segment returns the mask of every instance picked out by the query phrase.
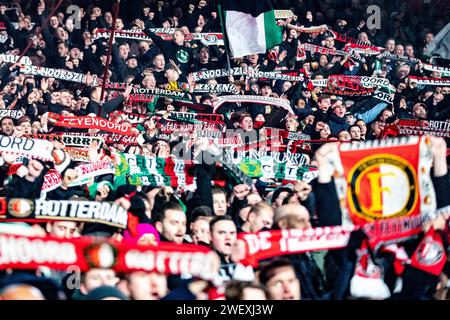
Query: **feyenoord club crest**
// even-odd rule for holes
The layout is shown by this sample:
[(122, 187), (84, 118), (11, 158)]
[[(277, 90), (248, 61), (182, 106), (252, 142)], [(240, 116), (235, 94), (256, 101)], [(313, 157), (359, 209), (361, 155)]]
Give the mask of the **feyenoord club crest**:
[(12, 198), (8, 203), (8, 214), (14, 218), (26, 218), (30, 216), (34, 211), (35, 206), (33, 200), (28, 199), (16, 198)]
[(104, 242), (105, 243), (94, 243), (90, 245), (85, 249), (84, 253), (87, 262), (90, 268), (112, 268), (116, 265), (117, 261), (117, 248), (112, 245), (108, 243)]
[(421, 264), (427, 266), (435, 265), (443, 258), (444, 252), (442, 245), (431, 237), (427, 237), (424, 241), (420, 243), (419, 247), (417, 248), (416, 257), (417, 261)]
[[(379, 154), (373, 156), (365, 157), (354, 165), (348, 176), (348, 185), (347, 194), (350, 207), (356, 214), (366, 219), (372, 219), (387, 218), (408, 215), (414, 208), (418, 199), (417, 180), (416, 174), (412, 165), (403, 158), (388, 154)], [(401, 184), (402, 188), (398, 187)]]

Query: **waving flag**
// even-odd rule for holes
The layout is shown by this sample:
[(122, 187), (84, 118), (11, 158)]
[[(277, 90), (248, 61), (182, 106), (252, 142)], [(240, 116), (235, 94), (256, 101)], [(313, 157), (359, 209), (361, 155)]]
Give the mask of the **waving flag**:
[(243, 57), (247, 55), (259, 53), (266, 53), (266, 51), (282, 42), (282, 34), (281, 29), (276, 23), (274, 9), (270, 0), (253, 0), (247, 1), (231, 0), (221, 1), (220, 11), (223, 28), (223, 32), (226, 38), (227, 45), (234, 58)]

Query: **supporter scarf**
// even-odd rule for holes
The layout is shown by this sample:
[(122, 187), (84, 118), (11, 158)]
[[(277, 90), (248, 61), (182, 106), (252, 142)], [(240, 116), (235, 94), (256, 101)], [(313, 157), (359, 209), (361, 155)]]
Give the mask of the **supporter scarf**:
[(358, 76), (336, 75), (331, 75), (328, 79), (328, 85), (332, 85), (334, 87), (342, 87), (354, 90), (354, 85), (360, 86), (364, 88), (384, 87), (388, 87), (390, 84), (388, 79), (382, 78), (371, 77), (363, 76)]
[(42, 193), (46, 193), (52, 191), (56, 189), (60, 186), (62, 182), (62, 178), (61, 173), (56, 170), (53, 169), (48, 171), (44, 177), (44, 183), (41, 189)]
[(426, 64), (426, 62), (423, 66), (425, 70), (430, 71), (440, 72), (448, 74), (450, 74), (450, 68), (447, 68), (430, 64)]
[[(263, 231), (256, 233), (247, 233), (243, 232), (238, 234), (238, 241), (235, 245), (234, 254), (237, 254), (234, 258), (245, 265), (258, 266), (258, 261), (281, 255), (333, 249), (338, 249), (346, 247), (350, 238), (351, 232), (358, 230), (362, 227), (346, 225), (348, 226), (317, 227), (319, 228)], [(377, 251), (383, 245), (402, 242), (416, 236), (422, 232), (422, 227), (424, 222), (436, 218), (438, 214), (443, 214), (447, 220), (450, 215), (450, 205), (425, 216), (420, 216), (396, 218), (390, 218), (379, 220), (363, 225), (362, 229), (368, 238), (367, 244), (371, 250)], [(423, 246), (419, 245), (418, 250), (423, 249)], [(428, 235), (433, 234), (429, 230)], [(429, 242), (425, 238), (423, 242)]]
[[(13, 63), (17, 63), (18, 60), (20, 56), (15, 55), (1, 54), (0, 55), (0, 62)], [(31, 59), (27, 56), (23, 56), (21, 59), (20, 64), (24, 65), (28, 65), (31, 66), (32, 64)]]
[(253, 178), (275, 179), (284, 180), (295, 181), (299, 181), (303, 180), (305, 173), (309, 172), (311, 169), (304, 165), (302, 166), (291, 163), (284, 162), (284, 163), (277, 162), (276, 159), (267, 157), (267, 158), (258, 159), (250, 158), (245, 158), (240, 161), (238, 165), (239, 169), (247, 176)]
[(290, 18), (294, 16), (294, 12), (293, 14), (292, 10), (274, 10), (275, 18), (276, 19), (286, 19)]
[(278, 98), (260, 96), (252, 95), (240, 95), (238, 96), (219, 96), (214, 103), (214, 109), (213, 113), (217, 113), (217, 109), (218, 110), (222, 104), (227, 103), (243, 103), (243, 102), (260, 104), (273, 105), (280, 107), (287, 111), (291, 114), (295, 114), (291, 107), (289, 101), (284, 99)]
[[(213, 45), (224, 45), (223, 34), (221, 33), (190, 33), (185, 35), (185, 41), (201, 41), (208, 46)], [(148, 41), (152, 41), (151, 37), (146, 35), (142, 30), (136, 29), (134, 30), (119, 30), (115, 31), (114, 37), (120, 39), (129, 39), (141, 41), (141, 40)], [(176, 29), (174, 28), (164, 29), (166, 28), (155, 28), (150, 30), (162, 38), (166, 41), (173, 40), (173, 35)], [(98, 39), (103, 38), (109, 39), (111, 31), (104, 29), (98, 29), (94, 37), (94, 40)]]
[(243, 172), (238, 166), (232, 163), (223, 162), (223, 167), (230, 177), (234, 178), (238, 185), (239, 184), (245, 184), (252, 188), (254, 184), (252, 178), (248, 175)]
[(59, 220), (68, 221), (76, 221), (94, 223), (100, 223), (124, 229), (126, 229), (128, 216), (127, 210), (122, 207), (112, 203), (105, 202), (67, 200), (36, 200), (17, 198), (13, 198), (8, 201), (4, 198), (0, 198), (1, 209), (0, 212), (0, 217), (7, 220), (31, 221), (35, 223), (39, 223), (47, 221)]
[[(224, 129), (224, 125), (220, 123), (202, 123), (204, 122), (196, 123), (185, 123), (185, 121), (170, 121), (166, 120), (165, 124), (157, 124), (157, 127), (160, 132), (164, 134), (173, 134), (171, 133), (180, 134), (188, 134), (199, 131), (207, 132), (209, 131), (214, 133), (214, 136), (221, 136)], [(186, 120), (187, 122), (190, 120)]]
[[(109, 90), (118, 91), (122, 91), (126, 90), (127, 86), (127, 83), (115, 82), (107, 82), (105, 85), (105, 89)], [(100, 84), (104, 83), (102, 82), (102, 80)]]
[(129, 97), (130, 101), (148, 102), (152, 102), (155, 95), (167, 97), (175, 99), (190, 100), (190, 95), (187, 93), (179, 91), (174, 91), (157, 88), (153, 89), (145, 88), (140, 88), (134, 87)]
[(65, 271), (70, 267), (76, 266), (83, 272), (93, 268), (110, 268), (121, 273), (127, 273), (135, 271), (157, 272), (165, 274), (188, 274), (208, 280), (215, 280), (220, 265), (217, 261), (217, 256), (212, 250), (205, 246), (186, 244), (161, 243), (157, 246), (117, 243), (119, 242), (94, 239), (90, 237), (83, 237), (71, 239), (58, 239), (50, 237), (29, 237), (4, 234), (0, 234), (0, 269), (35, 269), (39, 267), (47, 267), (51, 269)]
[(191, 175), (190, 172), (194, 165), (192, 162), (181, 159), (148, 157), (144, 156), (128, 154), (120, 154), (121, 160), (125, 165), (124, 172), (120, 175), (126, 174), (130, 176), (129, 183), (133, 184), (151, 186), (170, 186), (174, 187), (181, 186), (185, 186), (194, 183), (195, 176)]
[(328, 29), (333, 35), (335, 40), (340, 42), (354, 44), (361, 46), (368, 47), (372, 47), (372, 44), (365, 42), (359, 40), (354, 38), (337, 32), (332, 30)]
[(10, 117), (14, 119), (17, 119), (23, 116), (24, 115), (22, 111), (18, 110), (2, 109), (0, 111), (0, 119), (4, 117)]
[(384, 48), (372, 46), (370, 46), (360, 45), (356, 44), (349, 43), (345, 45), (344, 50), (344, 51), (353, 52), (357, 52), (358, 54), (367, 55), (379, 55), (382, 51), (386, 50)]
[(103, 143), (103, 139), (95, 137), (89, 136), (78, 136), (70, 134), (35, 134), (31, 135), (25, 135), (25, 137), (50, 141), (56, 141), (61, 143), (70, 148), (81, 148), (88, 147), (94, 142), (98, 142), (99, 146)]
[(420, 61), (419, 59), (415, 58), (411, 58), (407, 56), (402, 56), (395, 54), (389, 53), (388, 51), (384, 51), (382, 54), (382, 59), (386, 59), (404, 62), (411, 63), (419, 63)]
[(76, 128), (85, 129), (93, 129), (105, 131), (123, 135), (134, 135), (127, 126), (118, 124), (100, 117), (80, 116), (81, 117), (72, 116), (74, 117), (69, 116), (65, 117), (55, 113), (50, 112), (48, 115), (48, 120), (56, 126)]
[(431, 221), (439, 215), (443, 215), (447, 220), (450, 216), (450, 206), (446, 206), (433, 212), (422, 215), (406, 217), (392, 218), (382, 219), (363, 225), (362, 229), (369, 239), (369, 244), (372, 250), (378, 251), (382, 245), (398, 243), (415, 237), (421, 233), (424, 223)]
[(329, 55), (338, 55), (349, 56), (354, 59), (359, 61), (360, 59), (361, 61), (361, 57), (341, 50), (336, 50), (314, 45), (309, 43), (305, 43), (304, 45), (304, 49), (314, 54), (315, 53)]
[(396, 127), (399, 135), (429, 135), (442, 137), (446, 138), (450, 138), (450, 122), (445, 121), (427, 120), (401, 119), (400, 118), (396, 124)]
[(223, 123), (225, 117), (221, 114), (212, 114), (200, 113), (194, 114), (196, 113), (182, 112), (176, 112), (172, 111), (170, 114), (169, 118), (173, 117), (174, 119), (191, 120), (203, 121), (219, 123)]
[(240, 247), (239, 263), (256, 267), (258, 266), (258, 261), (281, 255), (294, 254), (320, 250), (340, 249), (346, 247), (350, 238), (350, 234), (355, 228), (351, 226), (343, 227), (339, 225), (334, 227), (327, 227), (301, 230), (297, 229), (285, 230), (262, 231), (256, 234), (248, 233), (238, 233), (238, 242), (234, 245)]
[(446, 251), (443, 244), (442, 236), (436, 231), (431, 227), (426, 233), (424, 237), (411, 258), (411, 266), (436, 276), (440, 275), (443, 269), (447, 259)]
[[(87, 85), (87, 77), (85, 74), (74, 72), (68, 70), (62, 69), (55, 69), (51, 68), (41, 67), (30, 65), (21, 65), (20, 68), (20, 72), (26, 74), (30, 75), (46, 77), (50, 77), (66, 81), (76, 82), (77, 83), (81, 83)], [(90, 86), (95, 86), (99, 85), (99, 81), (95, 76), (93, 82)]]
[(279, 146), (283, 145), (283, 138), (294, 142), (292, 148), (298, 146), (302, 146), (310, 151), (311, 145), (307, 142), (312, 139), (309, 135), (298, 132), (293, 132), (285, 130), (274, 128), (266, 127), (260, 130), (260, 139), (263, 139), (264, 137), (269, 138), (268, 141), (270, 145), (271, 150), (274, 150), (273, 146), (279, 145)]
[(12, 153), (45, 161), (55, 161), (54, 156), (54, 147), (52, 143), (48, 141), (33, 139), (13, 137), (0, 135), (0, 153), (6, 152), (8, 153)]
[(108, 160), (104, 160), (106, 161), (101, 161), (94, 163), (85, 164), (75, 167), (75, 171), (76, 171), (78, 175), (77, 179), (76, 179), (69, 184), (69, 187), (79, 186), (85, 184), (92, 178), (103, 175), (111, 174), (115, 175), (115, 168), (112, 162)]
[(277, 80), (296, 82), (303, 81), (305, 79), (303, 74), (299, 72), (278, 72), (280, 71), (273, 72), (269, 72), (255, 71), (253, 72), (248, 72), (248, 76), (252, 78), (266, 79)]
[(388, 89), (389, 93), (388, 93), (381, 91), (378, 88), (373, 94), (373, 98), (383, 101), (389, 104), (392, 104), (394, 101), (395, 97), (391, 95), (391, 89)]
[(348, 95), (352, 96), (359, 95), (363, 96), (370, 95), (376, 90), (372, 87), (363, 86), (360, 77), (344, 76), (339, 76), (335, 75), (329, 77), (327, 86), (324, 92), (332, 94), (341, 95)]
[(65, 147), (64, 150), (67, 154), (69, 154), (71, 158), (73, 161), (86, 162), (90, 162), (89, 153), (89, 149), (83, 148), (77, 148)]
[(420, 85), (443, 86), (450, 86), (450, 79), (446, 78), (443, 79), (439, 78), (418, 77), (413, 76), (409, 76), (408, 79), (409, 79), (409, 83), (412, 84), (414, 83)]
[(234, 76), (239, 75), (239, 76), (248, 74), (247, 73), (247, 68), (241, 67), (233, 67), (235, 68), (227, 69), (222, 69), (206, 70), (194, 72), (191, 73), (195, 81), (213, 79), (223, 77)]
[[(347, 96), (371, 96), (382, 101), (392, 104), (394, 100), (394, 96), (391, 96), (392, 87), (387, 79), (374, 77), (356, 76), (333, 75), (326, 79), (320, 79), (310, 80), (307, 85), (309, 90), (312, 91), (316, 87), (327, 87), (324, 92), (332, 94)], [(380, 88), (388, 91), (389, 93), (381, 91)], [(374, 90), (375, 87), (380, 87), (376, 90)], [(332, 80), (332, 83), (328, 80)]]
[[(336, 165), (337, 174), (335, 182), (343, 216), (343, 221), (360, 225), (375, 220), (396, 217), (416, 216), (434, 211), (436, 207), (436, 198), (430, 175), (430, 170), (432, 163), (431, 141), (425, 137), (404, 137), (399, 139), (376, 140), (358, 144), (345, 143), (340, 145), (339, 158), (329, 160)], [(351, 222), (346, 219), (350, 218)]]
[(300, 132), (295, 132), (274, 128), (270, 128), (269, 127), (262, 129), (265, 131), (266, 135), (272, 138), (277, 138), (277, 137), (294, 141), (304, 141), (309, 140), (311, 139), (310, 135), (304, 134)]
[[(236, 85), (232, 84), (223, 84), (219, 83), (213, 84), (207, 84), (197, 83), (194, 88), (193, 93), (213, 93), (218, 94), (225, 93), (232, 93), (237, 94), (238, 92)], [(190, 91), (189, 83), (173, 82), (169, 82), (165, 88), (167, 90), (175, 90)]]
[(144, 123), (148, 117), (145, 115), (120, 111), (115, 111), (111, 114), (110, 115), (111, 121), (116, 122), (118, 122), (118, 119), (129, 121), (132, 125), (136, 125)]
[(302, 30), (299, 31), (302, 33), (322, 33), (328, 30), (328, 27), (325, 25), (321, 25), (323, 26), (317, 26), (305, 27), (301, 27)]
[(224, 93), (232, 93), (237, 94), (238, 92), (236, 85), (232, 84), (205, 84), (197, 83), (194, 89), (194, 93), (215, 93), (219, 94)]
[(115, 143), (127, 145), (135, 145), (140, 144), (144, 141), (143, 140), (142, 136), (126, 136), (121, 134), (111, 133), (101, 133), (91, 134), (87, 135), (86, 133), (71, 133), (72, 136), (88, 136), (101, 139), (105, 141), (106, 144), (115, 144)]

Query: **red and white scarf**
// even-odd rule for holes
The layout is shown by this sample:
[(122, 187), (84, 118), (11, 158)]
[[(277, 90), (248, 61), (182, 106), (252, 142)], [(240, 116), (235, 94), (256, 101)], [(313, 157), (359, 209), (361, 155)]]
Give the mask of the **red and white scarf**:
[(157, 272), (165, 274), (188, 274), (208, 280), (214, 280), (218, 273), (219, 264), (217, 256), (209, 247), (189, 244), (181, 244), (161, 243), (157, 246), (126, 244), (113, 241), (99, 241), (89, 237), (83, 237), (71, 239), (58, 239), (50, 237), (29, 237), (5, 234), (0, 234), (0, 269), (35, 269), (42, 266), (52, 269), (65, 271), (70, 267), (77, 266), (82, 271), (86, 271), (92, 268), (110, 268), (118, 272), (128, 273), (135, 271)]
[(76, 128), (85, 129), (93, 129), (100, 130), (123, 135), (135, 135), (128, 126), (118, 124), (114, 122), (98, 117), (83, 116), (79, 117), (73, 116), (74, 117), (67, 116), (69, 117), (62, 116), (58, 114), (53, 113), (49, 113), (48, 116), (49, 121), (56, 126)]

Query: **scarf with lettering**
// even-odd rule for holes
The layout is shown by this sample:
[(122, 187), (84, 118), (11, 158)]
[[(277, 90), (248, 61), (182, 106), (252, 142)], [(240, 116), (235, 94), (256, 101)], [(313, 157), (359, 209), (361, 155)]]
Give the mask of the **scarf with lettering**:
[(49, 122), (56, 126), (65, 127), (77, 128), (84, 129), (93, 129), (100, 130), (123, 135), (134, 135), (128, 126), (118, 124), (100, 117), (81, 116), (79, 117), (73, 116), (69, 116), (65, 117), (55, 113), (50, 112), (48, 115)]
[(195, 176), (191, 173), (194, 166), (193, 162), (188, 160), (168, 158), (160, 158), (136, 155), (128, 154), (120, 154), (121, 166), (116, 167), (116, 179), (124, 176), (127, 177), (128, 183), (135, 185), (156, 186), (170, 186), (174, 187), (194, 184)]
[(360, 59), (361, 61), (361, 57), (356, 55), (355, 54), (346, 52), (342, 50), (336, 50), (311, 44), (309, 43), (305, 43), (304, 46), (304, 50), (308, 51), (314, 54), (315, 53), (319, 54), (332, 55), (336, 55), (349, 56), (354, 59), (359, 61)]
[(87, 271), (92, 268), (104, 268), (113, 269), (117, 272), (126, 273), (135, 271), (156, 272), (164, 274), (187, 274), (207, 280), (215, 280), (218, 273), (219, 265), (217, 256), (209, 247), (190, 244), (183, 244), (161, 243), (157, 246), (121, 243), (111, 240), (101, 240), (90, 237), (83, 237), (71, 239), (59, 239), (51, 237), (29, 237), (6, 234), (0, 234), (0, 269), (35, 269), (39, 267), (47, 267), (51, 269), (66, 271), (70, 267), (76, 266), (82, 271)]
[(90, 179), (98, 176), (111, 174), (115, 175), (115, 167), (112, 162), (108, 160), (103, 160), (105, 161), (100, 161), (95, 163), (83, 164), (74, 168), (78, 175), (76, 179), (69, 184), (69, 187), (79, 186), (87, 183)]
[(214, 109), (213, 113), (217, 113), (217, 110), (225, 103), (254, 103), (259, 104), (272, 105), (280, 107), (287, 111), (291, 114), (295, 114), (288, 100), (277, 98), (263, 96), (249, 95), (240, 95), (238, 96), (219, 96), (213, 105)]
[(311, 91), (316, 87), (327, 87), (323, 91), (332, 94), (347, 96), (370, 96), (379, 100), (392, 104), (395, 98), (391, 95), (395, 90), (389, 82), (388, 79), (372, 77), (361, 76), (332, 75), (326, 79), (314, 79), (309, 81), (307, 85), (308, 89)]
[[(87, 85), (87, 75), (63, 69), (56, 69), (44, 67), (40, 67), (31, 65), (20, 65), (20, 72), (24, 74), (45, 77), (50, 77), (66, 81), (81, 83)], [(97, 77), (93, 77), (93, 82), (89, 85), (95, 86), (99, 85), (99, 81)]]
[(114, 122), (121, 123), (122, 120), (128, 121), (134, 126), (136, 126), (140, 124), (143, 124), (149, 117), (145, 115), (141, 114), (132, 113), (121, 111), (114, 111), (114, 112), (110, 114), (110, 120)]
[[(196, 83), (194, 88), (193, 93), (213, 93), (217, 94), (226, 93), (230, 93), (237, 94), (238, 92), (237, 88), (235, 84), (220, 84), (222, 83), (208, 84)], [(164, 88), (167, 90), (178, 90), (189, 91), (189, 83), (171, 82)]]
[(23, 116), (24, 115), (22, 111), (20, 110), (0, 109), (0, 119), (4, 117), (10, 117), (14, 119), (17, 119)]
[[(292, 181), (302, 181), (305, 174), (306, 173), (317, 169), (310, 167), (305, 164), (295, 164), (294, 161), (290, 161), (289, 159), (288, 153), (272, 153), (274, 154), (255, 159), (254, 157), (248, 158), (244, 158), (238, 162), (238, 167), (243, 173), (252, 178), (276, 179)], [(296, 162), (303, 163), (301, 162), (307, 163), (306, 159), (303, 154), (295, 154), (300, 155), (300, 159), (295, 159)], [(284, 160), (284, 162), (276, 161), (279, 159)]]
[(81, 133), (75, 133), (73, 132), (69, 134), (72, 136), (78, 136), (82, 137), (86, 136), (101, 139), (107, 144), (113, 144), (118, 143), (116, 144), (133, 145), (138, 145), (138, 144), (143, 142), (142, 140), (142, 136), (128, 136), (120, 134), (112, 133), (97, 133), (93, 134)]
[(100, 223), (124, 229), (127, 229), (128, 214), (126, 209), (113, 203), (104, 202), (69, 200), (50, 200), (14, 198), (7, 200), (4, 198), (0, 198), (0, 204), (2, 208), (0, 218), (7, 221), (30, 221), (38, 223), (57, 220), (86, 222), (91, 223)]
[(247, 68), (241, 67), (233, 67), (235, 68), (227, 69), (222, 69), (206, 70), (194, 72), (191, 73), (195, 81), (213, 79), (223, 77), (233, 76), (240, 75), (238, 76), (246, 75), (247, 73)]
[(55, 162), (55, 158), (54, 147), (52, 143), (48, 141), (33, 139), (13, 137), (0, 135), (0, 153), (6, 152), (45, 161), (50, 161)]
[[(375, 253), (379, 250), (389, 249), (387, 245), (400, 243), (418, 236), (422, 231), (423, 224), (435, 218), (442, 213), (447, 220), (450, 216), (450, 206), (448, 206), (422, 216), (413, 216), (397, 218), (387, 218), (368, 223), (361, 226), (353, 225), (341, 226), (321, 227), (306, 229), (274, 230), (255, 233), (249, 233), (243, 232), (238, 234), (238, 241), (235, 245), (236, 249), (236, 260), (245, 265), (257, 266), (259, 261), (267, 259), (275, 256), (323, 250), (338, 249), (346, 247), (350, 238), (352, 232), (361, 229), (367, 237), (367, 247)], [(425, 239), (421, 242), (428, 242), (429, 240)], [(428, 256), (440, 256), (436, 254)], [(419, 245), (418, 250), (423, 246)], [(428, 235), (433, 233), (429, 231)]]
[(343, 227), (339, 226), (331, 227), (308, 229), (301, 230), (297, 229), (285, 230), (262, 231), (256, 234), (250, 233), (239, 233), (236, 246), (240, 247), (239, 263), (252, 266), (257, 267), (259, 261), (276, 256), (282, 255), (302, 253), (311, 251), (337, 249), (343, 248), (347, 246), (350, 236), (350, 232), (356, 229), (352, 226)]
[(409, 81), (409, 84), (428, 85), (435, 86), (450, 86), (450, 79), (448, 78), (436, 78), (422, 77), (410, 76), (408, 77)]
[(335, 182), (343, 216), (344, 223), (352, 223), (359, 225), (376, 220), (392, 217), (416, 216), (434, 211), (436, 207), (436, 199), (430, 172), (432, 161), (431, 141), (425, 137), (405, 137), (383, 140), (376, 140), (358, 144), (344, 143), (339, 146), (339, 158), (334, 155), (329, 155), (336, 171)]
[[(195, 132), (200, 131), (206, 132), (210, 131), (216, 137), (222, 136), (222, 133), (225, 127), (223, 123), (217, 122), (207, 122), (195, 120), (179, 119), (178, 121), (169, 120), (165, 120), (164, 123), (157, 123), (156, 127), (158, 128), (159, 132), (163, 134), (167, 134), (188, 135)], [(156, 120), (161, 119), (158, 117), (154, 117)]]
[[(0, 54), (0, 62), (13, 63), (17, 63), (18, 60), (20, 56), (16, 55), (2, 54)], [(24, 65), (28, 65), (31, 66), (32, 64), (30, 57), (26, 56), (23, 56), (21, 59), (20, 64)]]
[(130, 93), (129, 99), (134, 102), (152, 102), (155, 95), (167, 97), (175, 99), (187, 100), (191, 100), (190, 94), (185, 92), (168, 90), (157, 88), (153, 89), (145, 88), (134, 87), (131, 94)]
[(430, 64), (426, 63), (423, 66), (424, 69), (428, 71), (432, 71), (439, 72), (446, 74), (446, 76), (450, 76), (450, 68), (443, 67)]
[(446, 121), (428, 120), (402, 119), (399, 119), (396, 123), (389, 126), (385, 128), (383, 136), (386, 136), (386, 132), (389, 132), (391, 136), (404, 135), (406, 136), (411, 135), (429, 135), (447, 138), (450, 138), (450, 123)]
[(381, 59), (385, 59), (403, 62), (412, 63), (417, 63), (421, 62), (419, 59), (415, 58), (411, 58), (408, 56), (401, 56), (396, 54), (390, 53), (388, 52), (390, 51), (384, 51), (382, 54)]
[[(213, 45), (224, 46), (223, 33), (190, 33), (185, 35), (185, 41), (201, 41), (208, 46)], [(141, 41), (142, 40), (147, 41), (152, 40), (146, 33), (139, 29), (133, 29), (131, 30), (119, 30), (115, 31), (114, 37), (120, 39), (128, 39)], [(176, 29), (174, 28), (165, 29), (165, 28), (153, 28), (149, 29), (164, 40), (167, 41), (173, 40), (173, 35)], [(104, 29), (98, 29), (94, 36), (94, 40), (98, 39), (103, 38), (109, 39), (111, 31)]]
[(86, 135), (82, 136), (62, 133), (64, 134), (41, 134), (23, 135), (28, 138), (45, 140), (50, 141), (56, 141), (62, 143), (65, 147), (72, 148), (86, 148), (90, 146), (93, 142), (97, 142), (100, 146), (103, 142), (103, 138), (94, 137)]
[(364, 42), (360, 40), (354, 38), (337, 32), (329, 29), (327, 30), (330, 31), (332, 33), (335, 40), (340, 42), (354, 44), (361, 46), (368, 47), (372, 47), (372, 44), (368, 43), (369, 42)]

